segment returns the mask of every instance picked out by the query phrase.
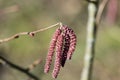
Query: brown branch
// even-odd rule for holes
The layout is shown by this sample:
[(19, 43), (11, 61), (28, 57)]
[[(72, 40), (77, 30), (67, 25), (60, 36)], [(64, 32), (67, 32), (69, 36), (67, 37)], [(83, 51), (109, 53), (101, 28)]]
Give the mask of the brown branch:
[(17, 70), (25, 74), (31, 78), (35, 80), (39, 80), (39, 78), (33, 74), (28, 71), (30, 70), (26, 69), (25, 69), (11, 62), (4, 58), (5, 57), (0, 56), (0, 58), (3, 62), (1, 64), (3, 63), (4, 66), (5, 64), (12, 68)]
[(42, 62), (42, 60), (40, 59), (36, 59), (38, 60), (35, 60), (32, 64), (27, 67), (27, 70), (30, 71), (36, 67), (36, 66)]
[(62, 26), (60, 25), (63, 23), (60, 22), (58, 23), (57, 23), (48, 27), (34, 31), (30, 32), (21, 32), (14, 35), (8, 38), (2, 39), (0, 39), (0, 44), (4, 42), (7, 42), (11, 40), (16, 39), (23, 35), (26, 35), (35, 36), (33, 35), (39, 32), (44, 31), (48, 29), (52, 28), (58, 25)]
[(107, 4), (109, 0), (103, 0), (99, 6), (99, 7), (96, 18), (96, 24), (98, 25), (99, 24), (102, 17), (103, 12), (105, 7)]

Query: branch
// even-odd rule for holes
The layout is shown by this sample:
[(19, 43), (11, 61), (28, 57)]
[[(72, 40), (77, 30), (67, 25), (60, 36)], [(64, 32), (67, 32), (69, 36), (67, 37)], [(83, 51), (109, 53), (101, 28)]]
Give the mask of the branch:
[(16, 39), (23, 35), (29, 35), (33, 37), (36, 33), (47, 30), (48, 29), (52, 28), (58, 25), (62, 26), (60, 25), (63, 23), (60, 22), (58, 23), (57, 23), (48, 27), (34, 31), (30, 32), (21, 32), (14, 35), (8, 38), (2, 39), (0, 40), (0, 44), (4, 42), (7, 42), (11, 40)]
[(103, 0), (99, 6), (99, 7), (96, 18), (96, 23), (98, 26), (102, 17), (103, 12), (105, 8), (105, 7), (107, 4), (109, 0)]
[(28, 69), (25, 69), (19, 66), (14, 64), (3, 57), (1, 55), (0, 58), (3, 62), (1, 62), (1, 65), (3, 63), (5, 65), (6, 64), (10, 67), (19, 71), (25, 74), (31, 78), (35, 80), (39, 80), (39, 78), (34, 75), (31, 73), (30, 73)]
[[(31, 78), (35, 80), (39, 80), (38, 77), (37, 77), (31, 73), (30, 74), (30, 70), (31, 70), (37, 66), (37, 64), (40, 64), (41, 63), (41, 59), (39, 59), (33, 62), (34, 63), (30, 65), (25, 69), (17, 65), (16, 65), (13, 63), (4, 58), (5, 57), (0, 56), (0, 64), (5, 65), (6, 64), (10, 67), (19, 71), (25, 74)], [(16, 39), (23, 35), (28, 35), (33, 37), (36, 33), (38, 33), (42, 31), (44, 31), (48, 29), (52, 28), (58, 25), (60, 25), (61, 28), (62, 24), (60, 21), (59, 23), (57, 23), (48, 27), (34, 31), (30, 32), (21, 32), (14, 35), (10, 37), (3, 39), (0, 40), (0, 44), (6, 42)], [(1, 62), (1, 60), (2, 60), (2, 61)]]
[(42, 62), (42, 60), (40, 59), (35, 60), (31, 65), (30, 65), (26, 68), (29, 72), (30, 71), (36, 67), (36, 66)]
[(81, 80), (91, 80), (92, 71), (93, 67), (93, 64), (95, 52), (95, 46), (96, 38), (97, 28), (99, 25), (101, 18), (102, 15), (105, 7), (107, 3), (109, 0), (103, 0), (98, 9), (98, 6), (99, 0), (87, 0), (89, 2), (88, 11), (89, 9), (89, 14), (88, 18), (89, 16), (88, 20), (87, 33), (88, 31), (87, 35), (87, 39), (86, 50), (84, 61), (84, 66), (81, 78)]
[[(93, 67), (93, 64), (95, 52), (95, 45), (96, 39), (97, 27), (98, 25), (96, 23), (96, 15), (98, 11), (98, 6), (99, 0), (89, 0), (90, 2), (89, 1), (88, 8), (88, 17), (87, 32), (87, 36), (86, 49), (84, 61), (84, 66), (81, 77), (81, 80), (91, 80), (92, 71)], [(94, 1), (94, 3), (92, 2), (91, 1)]]

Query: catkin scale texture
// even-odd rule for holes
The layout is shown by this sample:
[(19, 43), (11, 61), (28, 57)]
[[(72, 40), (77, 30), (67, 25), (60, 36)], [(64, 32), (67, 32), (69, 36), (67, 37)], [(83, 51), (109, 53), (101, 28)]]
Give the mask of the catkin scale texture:
[(49, 46), (48, 54), (46, 60), (46, 62), (44, 70), (45, 73), (48, 73), (49, 71), (52, 60), (52, 56), (53, 56), (56, 44), (58, 37), (61, 33), (61, 31), (58, 27), (58, 30), (57, 28), (54, 34), (50, 43), (50, 48)]
[(72, 29), (71, 30), (70, 28), (68, 33), (70, 37), (70, 46), (67, 57), (68, 60), (71, 59), (72, 55), (75, 50), (76, 44), (77, 41), (76, 36)]
[(77, 41), (76, 36), (73, 30), (66, 25), (64, 25), (63, 24), (62, 29), (65, 33), (67, 35), (71, 38), (69, 38), (70, 41), (69, 45), (69, 49), (67, 53), (67, 59), (70, 60), (74, 51), (75, 51), (76, 43)]
[(69, 49), (70, 43), (70, 39), (69, 35), (65, 33), (65, 36), (63, 49), (61, 62), (61, 66), (64, 67), (67, 57), (67, 54)]
[(55, 60), (54, 67), (52, 75), (53, 78), (57, 78), (58, 74), (60, 70), (61, 64), (61, 60), (62, 58), (61, 59), (62, 55), (61, 57), (62, 53), (63, 41), (64, 37), (61, 33), (60, 37), (59, 35), (58, 38), (56, 45), (56, 55)]

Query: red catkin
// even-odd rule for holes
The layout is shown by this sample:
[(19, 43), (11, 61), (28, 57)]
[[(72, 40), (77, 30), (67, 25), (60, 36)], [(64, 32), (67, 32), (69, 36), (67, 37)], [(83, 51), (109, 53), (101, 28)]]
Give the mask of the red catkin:
[(58, 39), (56, 45), (56, 56), (55, 60), (54, 67), (52, 74), (53, 79), (54, 78), (57, 78), (58, 75), (60, 70), (61, 64), (61, 57), (62, 53), (63, 41), (64, 37), (62, 33), (59, 37), (58, 35)]
[(68, 53), (67, 58), (69, 61), (71, 59), (72, 55), (75, 50), (76, 44), (77, 41), (76, 36), (72, 29), (69, 29), (68, 33), (70, 37), (70, 44)]
[(70, 39), (69, 38), (70, 42), (69, 49), (67, 53), (67, 59), (70, 60), (74, 51), (75, 51), (76, 41), (77, 41), (76, 36), (73, 30), (66, 25), (63, 25), (61, 29), (64, 31), (66, 31), (66, 33), (64, 34), (69, 35)]
[(63, 48), (62, 57), (61, 62), (61, 66), (64, 67), (67, 57), (68, 49), (69, 51), (70, 41), (70, 36), (67, 34), (68, 28), (67, 26), (62, 26), (63, 32), (64, 37), (65, 36)]
[(69, 35), (66, 35), (65, 38), (63, 51), (62, 53), (61, 66), (64, 67), (67, 57), (67, 54), (69, 49), (70, 43), (70, 39)]
[(52, 60), (52, 58), (55, 48), (58, 37), (61, 33), (61, 31), (58, 27), (58, 30), (57, 28), (54, 34), (50, 43), (50, 48), (49, 46), (48, 54), (46, 59), (46, 63), (44, 68), (44, 72), (47, 73), (49, 72), (50, 67)]
[(76, 36), (73, 30), (67, 26), (65, 25), (62, 26), (56, 30), (56, 32), (54, 34), (50, 43), (50, 48), (49, 46), (48, 54), (46, 60), (46, 62), (44, 70), (45, 73), (48, 73), (49, 71), (52, 60), (52, 57), (55, 51), (56, 54), (55, 59), (53, 73), (52, 71), (52, 76), (53, 78), (57, 78), (58, 75), (60, 70), (61, 66), (64, 67), (66, 60), (67, 58), (68, 60), (71, 59), (72, 55), (75, 50), (76, 42), (77, 38), (76, 40)]

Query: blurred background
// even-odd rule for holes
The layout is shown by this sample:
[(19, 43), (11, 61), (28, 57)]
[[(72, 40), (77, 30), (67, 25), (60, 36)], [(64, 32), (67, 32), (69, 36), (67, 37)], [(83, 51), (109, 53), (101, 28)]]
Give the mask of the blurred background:
[[(21, 32), (28, 31), (28, 32), (47, 27), (58, 22), (61, 22), (71, 27), (75, 32), (77, 36), (77, 45), (76, 49), (72, 58), (72, 60), (66, 62), (65, 68), (61, 68), (60, 74), (56, 80), (80, 80), (81, 73), (83, 66), (83, 62), (86, 44), (86, 30), (88, 14), (87, 7), (88, 7), (88, 3), (84, 0), (0, 0), (0, 39), (6, 38), (14, 34)], [(97, 37), (96, 47), (96, 51), (94, 65), (93, 74), (92, 76), (93, 80), (120, 80), (120, 26), (120, 5), (120, 1), (118, 0), (109, 0), (109, 2), (104, 11), (102, 18), (101, 24), (99, 25)], [(38, 65), (37, 66), (37, 67), (30, 72), (34, 73), (37, 76), (42, 80), (54, 80), (52, 79), (51, 74), (53, 67), (51, 67), (50, 73), (46, 74), (44, 72), (44, 68), (45, 60), (47, 53), (49, 45), (49, 43), (54, 32), (57, 27), (55, 27), (42, 32), (41, 32), (37, 34), (32, 38), (28, 36), (22, 36), (18, 39), (14, 40), (4, 43), (0, 44), (0, 55), (4, 57), (10, 61), (20, 66), (25, 68), (38, 58), (42, 59), (42, 63)], [(27, 80), (28, 78), (27, 76), (20, 72), (7, 66), (0, 65), (0, 80)]]

